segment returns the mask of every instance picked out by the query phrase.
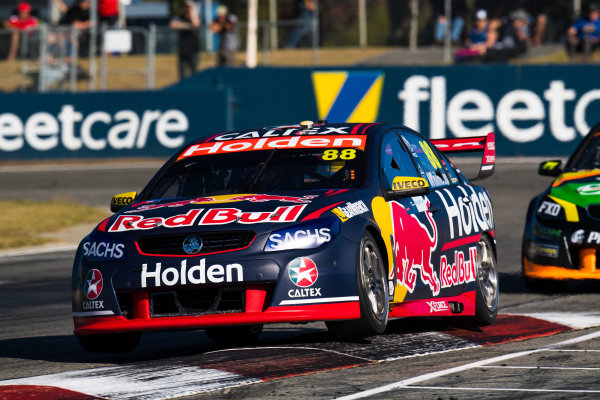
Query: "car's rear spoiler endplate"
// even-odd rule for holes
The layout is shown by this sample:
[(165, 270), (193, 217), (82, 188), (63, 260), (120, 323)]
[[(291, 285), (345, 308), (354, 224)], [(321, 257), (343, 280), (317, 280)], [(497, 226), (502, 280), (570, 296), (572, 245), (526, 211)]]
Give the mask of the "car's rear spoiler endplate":
[(448, 153), (459, 153), (482, 152), (482, 160), (478, 175), (470, 180), (484, 179), (493, 175), (495, 167), (495, 136), (493, 132), (491, 132), (484, 136), (445, 139), (430, 140), (441, 152)]

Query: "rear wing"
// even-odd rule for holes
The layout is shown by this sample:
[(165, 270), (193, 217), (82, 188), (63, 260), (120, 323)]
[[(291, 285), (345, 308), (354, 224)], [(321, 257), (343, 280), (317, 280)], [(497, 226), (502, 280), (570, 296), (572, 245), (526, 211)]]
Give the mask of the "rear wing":
[(461, 153), (482, 152), (482, 160), (478, 175), (470, 180), (484, 179), (493, 175), (495, 167), (495, 136), (492, 131), (485, 136), (430, 140), (441, 152), (450, 154), (455, 153)]

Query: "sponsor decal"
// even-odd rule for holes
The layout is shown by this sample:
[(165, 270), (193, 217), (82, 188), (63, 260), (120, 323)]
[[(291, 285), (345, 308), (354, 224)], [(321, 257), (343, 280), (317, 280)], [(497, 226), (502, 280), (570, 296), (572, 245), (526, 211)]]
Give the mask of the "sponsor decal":
[[(544, 136), (545, 126), (549, 127), (550, 134), (559, 142), (567, 142), (575, 140), (579, 134), (584, 135), (591, 129), (586, 120), (586, 113), (590, 105), (599, 99), (599, 92), (595, 89), (585, 92), (566, 87), (564, 80), (551, 80), (546, 89), (539, 88), (543, 98), (532, 90), (516, 89), (504, 93), (495, 104), (486, 92), (471, 88), (459, 91), (453, 94), (447, 84), (447, 76), (427, 76), (418, 74), (409, 76), (404, 82), (403, 87), (398, 92), (398, 98), (403, 104), (403, 124), (421, 132), (421, 122), (430, 117), (430, 139), (441, 139), (446, 137), (446, 129), (452, 135), (458, 137), (479, 136), (494, 131), (495, 126), (509, 140), (515, 143), (525, 143), (534, 142)], [(427, 118), (421, 116), (421, 110), (429, 110)], [(572, 114), (566, 113), (567, 109), (573, 110)], [(569, 126), (568, 121), (573, 121), (574, 126)]]
[(430, 309), (430, 313), (440, 312), (445, 311), (449, 311), (450, 309), (446, 301), (428, 301), (426, 302)]
[(582, 244), (585, 236), (585, 232), (583, 229), (579, 229), (574, 232), (573, 233), (571, 236), (571, 242), (575, 244)]
[(114, 241), (107, 238), (106, 240), (91, 240), (83, 242), (82, 247), (83, 255), (88, 259), (93, 261), (112, 260), (124, 260), (125, 258), (124, 244), (119, 242)]
[(94, 300), (99, 297), (102, 291), (103, 285), (103, 280), (101, 272), (97, 269), (92, 269), (88, 271), (86, 276), (83, 288), (84, 295), (90, 300)]
[(348, 202), (343, 206), (339, 206), (331, 210), (335, 215), (339, 217), (342, 222), (346, 221), (354, 216), (369, 212), (368, 208), (362, 200), (352, 203)]
[(377, 119), (384, 78), (384, 74), (378, 71), (320, 71), (312, 73), (312, 78), (319, 119), (333, 121), (358, 122), (373, 122)]
[(552, 228), (541, 225), (537, 223), (534, 225), (533, 232), (534, 230), (534, 235), (539, 236), (544, 236), (561, 237), (563, 232), (562, 229)]
[(94, 310), (100, 310), (104, 309), (104, 307), (103, 300), (89, 300), (91, 301), (86, 301), (82, 302), (82, 308), (87, 311)]
[(284, 232), (270, 234), (265, 251), (274, 251), (290, 249), (307, 248), (314, 248), (330, 241), (332, 236), (330, 228), (315, 228), (311, 229), (304, 229), (292, 230)]
[(137, 192), (126, 192), (128, 193), (124, 193), (113, 196), (111, 203), (113, 205), (120, 206), (124, 206), (130, 204), (133, 200), (137, 194)]
[[(419, 220), (416, 215), (409, 215), (406, 210), (400, 203), (393, 201), (390, 203), (393, 227), (393, 251), (396, 268), (396, 277), (400, 285), (406, 287), (409, 292), (413, 293), (416, 283), (416, 270), (420, 270), (421, 281), (430, 288), (434, 295), (438, 295), (440, 291), (440, 282), (431, 262), (431, 255), (437, 245), (437, 227), (428, 209), (425, 214), (433, 232), (431, 237), (428, 230)], [(429, 202), (426, 207), (429, 209)]]
[(201, 237), (194, 235), (190, 235), (192, 236), (189, 236), (184, 239), (182, 247), (185, 253), (190, 254), (194, 254), (199, 253), (203, 246), (203, 241)]
[(298, 136), (313, 135), (346, 135), (351, 134), (349, 126), (342, 126), (338, 127), (328, 126), (316, 125), (309, 129), (302, 129), (298, 126), (294, 127), (290, 126), (275, 127), (271, 128), (273, 129), (242, 132), (230, 132), (218, 135), (212, 141), (226, 141), (248, 139), (252, 139), (276, 137)]
[[(222, 208), (210, 209), (205, 212), (200, 219), (198, 225), (220, 225), (232, 223), (248, 224), (263, 223), (279, 223), (292, 222), (296, 221), (301, 214), (306, 205), (285, 206), (281, 206), (272, 211), (250, 212), (245, 212), (236, 208)], [(146, 230), (160, 227), (169, 228), (173, 228), (188, 227), (194, 225), (196, 221), (205, 209), (193, 209), (184, 214), (176, 215), (168, 218), (158, 217), (153, 217), (145, 218), (141, 215), (119, 215), (113, 224), (109, 229), (109, 232), (114, 232), (134, 230)]]
[(476, 247), (469, 247), (468, 251), (469, 259), (465, 261), (465, 254), (461, 251), (454, 251), (454, 263), (449, 264), (446, 256), (442, 254), (440, 261), (440, 272), (442, 289), (466, 283), (475, 281), (476, 273), (476, 267), (477, 251)]
[(561, 164), (561, 162), (559, 161), (547, 161), (543, 164), (542, 169), (545, 170), (553, 170)]
[(319, 297), (321, 296), (321, 288), (305, 288), (301, 289), (290, 289), (288, 292), (288, 297), (293, 298)]
[(148, 264), (142, 264), (141, 279), (141, 288), (152, 287), (148, 284), (153, 284), (154, 287), (181, 285), (194, 285), (210, 283), (239, 282), (243, 282), (243, 265), (236, 263), (224, 265), (216, 264), (207, 267), (204, 257), (198, 264), (188, 268), (187, 264), (187, 260), (182, 260), (179, 268), (175, 267), (169, 267), (163, 268), (161, 263), (156, 263), (154, 270), (149, 270)]
[(541, 243), (531, 242), (529, 246), (529, 254), (532, 259), (535, 255), (540, 256), (552, 258), (558, 258), (559, 254), (559, 250), (558, 246), (554, 245), (540, 244)]
[(44, 112), (38, 112), (31, 115), (24, 122), (18, 115), (10, 113), (0, 113), (0, 151), (20, 151), (27, 143), (33, 150), (46, 151), (58, 148), (62, 144), (67, 150), (76, 151), (82, 148), (97, 151), (101, 151), (109, 148), (117, 150), (124, 149), (144, 149), (150, 135), (154, 130), (157, 141), (166, 148), (178, 148), (185, 143), (185, 133), (190, 125), (183, 111), (172, 109), (163, 111), (157, 110), (146, 110), (140, 115), (132, 110), (121, 110), (112, 115), (103, 111), (95, 111), (85, 115), (70, 104), (64, 104), (57, 116)]
[(201, 204), (222, 203), (237, 202), (242, 201), (259, 202), (276, 201), (294, 203), (310, 203), (313, 198), (318, 197), (317, 195), (293, 196), (270, 195), (264, 194), (248, 194), (246, 195), (223, 195), (211, 197), (200, 197), (188, 200), (169, 203), (155, 204), (149, 202), (141, 203), (132, 210), (127, 211), (126, 213), (130, 213), (165, 208), (171, 208), (185, 206), (191, 204)]
[(485, 192), (476, 192), (472, 186), (466, 186), (471, 192), (470, 196), (462, 186), (456, 187), (464, 194), (456, 198), (447, 188), (435, 192), (441, 199), (447, 212), (451, 239), (465, 235), (486, 231), (492, 229), (494, 225), (491, 202), (488, 196)]
[(577, 192), (582, 195), (599, 195), (600, 193), (600, 183), (594, 183), (590, 184), (584, 185), (578, 188), (577, 187)]
[[(586, 232), (582, 229), (579, 229), (572, 233), (571, 238), (571, 242), (574, 244), (583, 244), (585, 239), (585, 244), (600, 244), (600, 232), (596, 231), (590, 231), (586, 236)], [(587, 235), (587, 240), (586, 238)]]
[(178, 161), (185, 158), (213, 154), (221, 154), (242, 152), (247, 151), (270, 150), (275, 148), (280, 149), (292, 148), (297, 149), (324, 148), (364, 148), (366, 144), (366, 135), (329, 135), (325, 136), (314, 137), (296, 136), (288, 138), (266, 138), (200, 143), (192, 145), (179, 156)]
[(313, 285), (316, 281), (318, 277), (318, 270), (316, 265), (313, 260), (307, 257), (297, 257), (288, 264), (288, 272), (290, 280), (297, 286), (303, 288), (307, 288)]
[(561, 206), (558, 204), (544, 200), (540, 205), (537, 212), (540, 214), (543, 214), (554, 217), (558, 216), (561, 210)]
[(392, 190), (397, 191), (401, 191), (405, 190), (414, 189), (425, 188), (429, 186), (427, 182), (424, 178), (406, 177), (394, 177), (392, 184)]

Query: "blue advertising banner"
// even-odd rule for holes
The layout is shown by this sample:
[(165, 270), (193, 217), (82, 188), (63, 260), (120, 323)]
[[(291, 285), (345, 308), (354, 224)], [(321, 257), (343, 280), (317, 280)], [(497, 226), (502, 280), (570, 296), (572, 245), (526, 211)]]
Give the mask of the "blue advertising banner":
[(137, 92), (119, 93), (115, 92), (68, 94), (20, 94), (0, 95), (0, 160), (19, 159), (170, 156), (177, 149), (195, 138), (221, 130), (228, 125), (228, 95), (225, 89), (202, 89), (202, 97), (194, 92)]
[(592, 65), (458, 65), (453, 66), (379, 68), (259, 68), (255, 69), (225, 68), (206, 70), (161, 91), (152, 92), (57, 94), (0, 94), (0, 159), (138, 156), (168, 156), (184, 143), (206, 134), (263, 126), (295, 124), (303, 120), (326, 119), (330, 122), (394, 122), (404, 124), (434, 139), (482, 135), (492, 131), (496, 132), (498, 156), (532, 155), (567, 156), (593, 125), (600, 121), (600, 80), (596, 79), (597, 67)]
[(434, 139), (480, 135), (493, 131), (497, 134), (497, 152), (499, 156), (529, 155), (568, 155), (593, 125), (600, 121), (600, 82), (597, 78), (597, 67), (592, 65), (458, 65), (460, 66), (334, 69), (264, 68), (253, 70), (217, 70), (207, 71), (177, 85), (206, 85), (210, 83), (231, 87), (238, 105), (234, 118), (234, 128), (252, 127), (259, 122), (268, 125), (296, 122), (306, 119), (326, 119), (330, 122), (393, 122), (402, 123)]

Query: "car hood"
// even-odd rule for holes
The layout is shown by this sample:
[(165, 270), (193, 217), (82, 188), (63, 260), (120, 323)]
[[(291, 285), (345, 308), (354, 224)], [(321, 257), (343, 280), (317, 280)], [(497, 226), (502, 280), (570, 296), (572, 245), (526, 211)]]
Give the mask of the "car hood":
[(549, 194), (554, 197), (567, 201), (581, 207), (586, 207), (591, 204), (596, 204), (600, 203), (600, 170), (590, 170), (562, 173), (552, 184)]
[(153, 200), (131, 204), (99, 225), (98, 230), (123, 239), (131, 239), (140, 235), (191, 232), (237, 230), (251, 230), (258, 234), (264, 233), (303, 221), (317, 218), (327, 215), (329, 210), (350, 200), (355, 195), (351, 189), (314, 191), (309, 194), (295, 192), (271, 194), (242, 194), (202, 197)]

